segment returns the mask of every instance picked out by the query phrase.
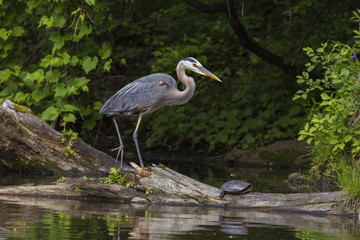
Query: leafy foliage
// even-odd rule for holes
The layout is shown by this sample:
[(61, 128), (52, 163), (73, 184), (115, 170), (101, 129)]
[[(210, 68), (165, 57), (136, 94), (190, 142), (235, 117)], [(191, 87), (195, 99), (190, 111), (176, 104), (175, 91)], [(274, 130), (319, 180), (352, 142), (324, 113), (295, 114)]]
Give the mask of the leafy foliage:
[[(308, 117), (309, 120), (300, 132), (299, 140), (307, 139), (307, 142), (314, 142), (313, 148), (316, 160), (313, 164), (318, 165), (325, 164), (329, 158), (333, 159), (344, 154), (349, 154), (353, 157), (359, 157), (360, 149), (360, 141), (359, 143), (360, 129), (357, 123), (359, 116), (359, 104), (357, 100), (360, 88), (359, 82), (360, 65), (359, 61), (353, 58), (353, 53), (357, 52), (360, 46), (357, 42), (354, 47), (338, 43), (334, 43), (329, 46), (325, 44), (320, 48), (315, 51), (308, 47), (305, 50), (313, 62), (307, 64), (308, 72), (304, 72), (298, 79), (298, 83), (305, 83), (308, 87), (304, 90), (299, 90), (295, 98), (302, 98), (306, 99), (310, 93), (315, 91), (320, 95), (320, 99), (316, 100), (314, 98)], [(324, 72), (324, 78), (320, 79), (315, 79), (311, 78), (309, 72), (315, 68), (321, 68)]]
[(62, 183), (66, 181), (66, 178), (63, 176), (57, 180), (56, 183)]
[[(313, 144), (312, 148), (314, 157), (313, 164), (312, 173), (316, 176), (324, 174), (327, 175), (334, 173), (338, 175), (339, 179), (345, 182), (341, 182), (342, 187), (346, 186), (346, 182), (351, 181), (343, 178), (344, 175), (348, 174), (349, 159), (359, 159), (360, 155), (360, 146), (359, 103), (358, 99), (360, 92), (360, 63), (357, 58), (357, 54), (360, 50), (360, 43), (358, 39), (360, 38), (360, 31), (355, 31), (356, 34), (353, 46), (337, 42), (326, 43), (316, 50), (309, 48), (304, 48), (311, 61), (306, 64), (307, 70), (303, 72), (301, 76), (298, 76), (298, 83), (305, 83), (307, 88), (298, 91), (295, 99), (301, 98), (306, 99), (311, 97), (311, 103), (308, 115), (308, 120), (300, 132), (299, 140), (305, 139)], [(323, 71), (323, 78), (312, 78), (311, 73), (316, 69)], [(355, 13), (356, 22), (360, 20), (359, 16)], [(350, 165), (357, 169), (356, 164)]]
[[(64, 126), (83, 133), (94, 128), (100, 118), (98, 113), (103, 101), (127, 83), (150, 72), (166, 72), (174, 76), (174, 68), (179, 59), (189, 56), (194, 57), (225, 81), (221, 84), (196, 75), (198, 89), (192, 100), (186, 105), (165, 109), (150, 120), (145, 119), (142, 126), (147, 133), (147, 142), (150, 147), (159, 144), (174, 149), (189, 145), (204, 150), (220, 150), (232, 147), (248, 148), (295, 136), (303, 120), (303, 112), (298, 103), (290, 101), (297, 87), (293, 78), (263, 61), (240, 44), (228, 22), (226, 14), (204, 14), (187, 5), (184, 1), (109, 1), (95, 0), (57, 1), (41, 0), (22, 1), (0, 1), (0, 59), (0, 102), (6, 99), (28, 106), (40, 117), (58, 128)], [(325, 1), (304, 0), (292, 4), (290, 9), (281, 4), (264, 0), (246, 2), (245, 8), (238, 7), (238, 13), (248, 33), (255, 42), (284, 59), (285, 63), (302, 67), (306, 57), (299, 50), (303, 45), (315, 46), (320, 42), (335, 37), (339, 40), (347, 40), (350, 32), (349, 21), (351, 1), (333, 8)], [(104, 135), (114, 133), (113, 129), (107, 128), (101, 129)]]
[(97, 72), (109, 71), (110, 67), (112, 49), (108, 42), (94, 41), (95, 37), (108, 31), (100, 24), (108, 19), (106, 10), (97, 8), (95, 1), (53, 1), (31, 1), (1, 2), (0, 7), (2, 25), (0, 31), (0, 56), (1, 60), (0, 83), (0, 102), (9, 99), (20, 104), (25, 104), (38, 114), (42, 119), (53, 123), (60, 122), (73, 125), (81, 120), (83, 129), (92, 129), (99, 118), (97, 112), (101, 106), (100, 102), (90, 101), (89, 89), (90, 77)]
[(107, 177), (100, 183), (115, 184), (120, 185), (124, 185), (127, 179), (126, 176), (127, 174), (122, 175), (120, 172), (120, 169), (115, 168), (111, 168), (110, 172), (109, 173), (108, 177)]
[(349, 161), (345, 157), (339, 161), (330, 163), (332, 169), (334, 169), (337, 185), (343, 190), (344, 190), (347, 196), (344, 203), (345, 206), (348, 205), (351, 207), (355, 206), (356, 208), (360, 202), (360, 177), (359, 173), (360, 167), (358, 162), (354, 161)]
[(77, 157), (79, 156), (75, 149), (74, 150), (71, 146), (73, 142), (77, 140), (78, 136), (78, 133), (70, 129), (71, 130), (66, 130), (66, 126), (65, 122), (63, 122), (63, 126), (64, 128), (62, 132), (64, 135), (64, 137), (60, 139), (60, 143), (64, 146), (65, 154), (67, 156), (69, 156), (69, 154), (75, 157)]

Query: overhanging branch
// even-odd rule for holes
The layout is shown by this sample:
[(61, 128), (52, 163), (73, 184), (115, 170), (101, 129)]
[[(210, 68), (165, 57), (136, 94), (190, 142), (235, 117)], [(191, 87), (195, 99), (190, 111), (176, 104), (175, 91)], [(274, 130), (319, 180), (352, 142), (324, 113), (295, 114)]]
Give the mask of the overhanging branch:
[(251, 38), (249, 37), (247, 32), (245, 28), (241, 23), (238, 17), (234, 4), (234, 0), (226, 0), (221, 3), (209, 4), (205, 4), (196, 0), (185, 0), (189, 5), (195, 8), (200, 11), (207, 13), (223, 13), (227, 14), (229, 22), (231, 26), (238, 38), (241, 45), (248, 50), (254, 53), (266, 61), (276, 66), (285, 72), (292, 75), (296, 76), (297, 72), (297, 69), (291, 65), (285, 64), (282, 57), (276, 55), (270, 51), (264, 48), (257, 43)]

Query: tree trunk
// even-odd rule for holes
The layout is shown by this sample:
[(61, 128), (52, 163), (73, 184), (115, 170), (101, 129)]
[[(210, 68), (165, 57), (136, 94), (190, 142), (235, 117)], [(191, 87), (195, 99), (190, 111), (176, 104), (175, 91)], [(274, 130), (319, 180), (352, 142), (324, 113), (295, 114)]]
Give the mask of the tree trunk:
[[(35, 116), (30, 110), (23, 106), (18, 105), (6, 100), (0, 108), (0, 164), (10, 170), (41, 173), (67, 175), (68, 176), (82, 176), (87, 175), (98, 176), (106, 174), (111, 168), (115, 166), (115, 160), (104, 153), (93, 148), (85, 143), (80, 139), (73, 141), (69, 140), (62, 134), (56, 131), (49, 125)], [(65, 151), (70, 148), (73, 152)], [(125, 169), (132, 169), (126, 165)], [(60, 143), (62, 138), (65, 143)]]

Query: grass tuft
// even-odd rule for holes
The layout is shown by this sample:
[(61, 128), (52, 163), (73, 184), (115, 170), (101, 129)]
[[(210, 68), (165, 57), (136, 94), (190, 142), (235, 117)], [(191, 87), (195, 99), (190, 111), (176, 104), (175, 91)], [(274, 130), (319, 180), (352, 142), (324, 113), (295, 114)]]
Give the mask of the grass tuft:
[(355, 210), (359, 208), (360, 204), (360, 163), (354, 160), (350, 161), (345, 161), (347, 159), (343, 158), (336, 163), (330, 163), (331, 166), (334, 170), (336, 174), (337, 184), (340, 188), (342, 190), (346, 193), (346, 198), (344, 199), (344, 203), (343, 207), (348, 207)]

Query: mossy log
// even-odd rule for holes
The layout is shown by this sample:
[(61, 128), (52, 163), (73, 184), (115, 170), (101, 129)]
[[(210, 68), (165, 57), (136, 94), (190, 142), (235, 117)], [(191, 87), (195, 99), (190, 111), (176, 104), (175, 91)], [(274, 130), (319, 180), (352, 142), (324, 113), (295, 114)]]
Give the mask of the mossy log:
[[(115, 160), (104, 153), (93, 148), (79, 139), (72, 141), (68, 139), (62, 134), (53, 129), (50, 125), (36, 117), (28, 108), (15, 104), (7, 99), (0, 108), (0, 165), (10, 170), (38, 173), (57, 174), (69, 176), (82, 176), (87, 175), (98, 176), (106, 174), (110, 168), (115, 166)], [(72, 153), (66, 152), (66, 147), (73, 149)], [(128, 165), (124, 168), (131, 169)]]
[(172, 170), (164, 166), (152, 166), (145, 170), (139, 168), (135, 173), (128, 173), (128, 176), (134, 184), (128, 187), (126, 186), (110, 184), (99, 184), (99, 180), (69, 179), (62, 183), (56, 183), (52, 185), (34, 185), (14, 186), (4, 187), (0, 188), (0, 198), (11, 196), (72, 199), (105, 201), (128, 202), (140, 204), (192, 205), (237, 207), (261, 209), (264, 210), (293, 211), (330, 214), (351, 213), (350, 211), (339, 208), (341, 202), (344, 196), (344, 192), (302, 193), (287, 194), (265, 193), (250, 193), (243, 195), (228, 194), (223, 198), (219, 197), (221, 190), (219, 189), (197, 181)]
[(128, 182), (134, 183), (129, 187), (111, 184), (99, 184), (99, 180), (90, 181), (79, 178), (69, 178), (69, 176), (83, 176), (92, 177), (103, 175), (108, 172), (110, 168), (115, 166), (114, 159), (79, 140), (67, 143), (76, 152), (76, 156), (66, 154), (64, 147), (60, 140), (65, 137), (34, 115), (26, 108), (17, 105), (6, 100), (0, 109), (0, 164), (12, 170), (26, 170), (34, 172), (48, 172), (67, 176), (67, 180), (62, 183), (57, 183), (50, 185), (31, 185), (0, 187), (0, 196), (38, 197), (42, 198), (87, 199), (122, 202), (132, 202), (148, 204), (173, 204), (178, 205), (186, 204), (240, 207), (327, 213), (340, 213), (339, 204), (345, 196), (343, 192), (280, 194), (252, 193), (244, 195), (234, 195), (228, 194), (223, 198), (219, 197), (221, 190), (200, 182), (176, 172), (164, 166), (152, 166), (145, 170), (133, 165), (136, 171), (127, 164), (123, 170), (127, 172)]

